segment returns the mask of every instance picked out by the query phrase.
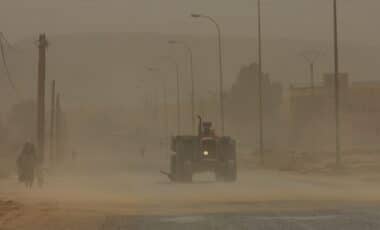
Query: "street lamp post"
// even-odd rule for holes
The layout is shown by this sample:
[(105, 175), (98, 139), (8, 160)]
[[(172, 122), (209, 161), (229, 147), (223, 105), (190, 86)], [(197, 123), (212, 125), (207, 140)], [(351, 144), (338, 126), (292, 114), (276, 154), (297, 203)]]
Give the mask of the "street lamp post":
[(184, 42), (179, 41), (175, 40), (171, 40), (167, 43), (175, 45), (176, 44), (182, 45), (185, 48), (189, 55), (190, 66), (191, 84), (191, 105), (192, 123), (192, 131), (194, 134), (195, 130), (195, 86), (194, 81), (195, 83), (194, 74), (193, 57), (193, 53), (191, 47), (189, 46)]
[(218, 34), (218, 44), (219, 64), (219, 89), (220, 105), (220, 109), (221, 131), (221, 135), (224, 136), (224, 132), (225, 128), (224, 122), (225, 118), (224, 113), (224, 100), (223, 89), (224, 85), (223, 80), (223, 67), (222, 46), (221, 29), (218, 23), (211, 17), (206, 15), (198, 14), (191, 14), (191, 17), (196, 18), (203, 18), (208, 20), (212, 22), (216, 27)]
[[(163, 101), (164, 105), (164, 123), (165, 135), (164, 133), (165, 138), (165, 142), (166, 144), (168, 140), (169, 142), (170, 137), (169, 130), (169, 126), (168, 109), (167, 94), (166, 79), (164, 76), (162, 79)], [(151, 72), (159, 72), (160, 70), (159, 68), (149, 67), (147, 67), (147, 70)]]
[(177, 100), (177, 132), (179, 136), (181, 133), (181, 122), (180, 105), (180, 78), (179, 67), (178, 63), (173, 60), (174, 65), (175, 63), (176, 72), (176, 76)]
[(314, 80), (315, 76), (314, 72), (315, 68), (314, 69), (315, 64), (314, 61), (309, 63), (310, 77), (310, 85), (312, 90), (312, 94), (314, 97), (315, 85), (315, 78)]
[(334, 74), (335, 88), (335, 112), (336, 134), (336, 138), (335, 136), (336, 142), (336, 164), (338, 167), (341, 163), (341, 156), (340, 135), (340, 108), (339, 77), (339, 58), (338, 37), (338, 24), (337, 19), (338, 21), (337, 14), (337, 0), (333, 0), (333, 12), (334, 34), (334, 64), (335, 70)]
[(257, 20), (258, 26), (257, 24), (258, 34), (258, 95), (258, 99), (259, 125), (259, 151), (261, 164), (265, 163), (264, 162), (264, 137), (263, 130), (264, 132), (263, 117), (263, 108), (262, 77), (262, 36), (261, 31), (262, 33), (261, 12), (261, 0), (257, 0)]
[(314, 96), (315, 90), (315, 63), (320, 56), (322, 56), (321, 52), (317, 51), (307, 51), (300, 54), (302, 58), (306, 61), (309, 66), (310, 88), (311, 86), (312, 96)]
[(154, 109), (153, 99), (154, 97), (152, 92), (152, 88), (148, 87), (147, 86), (147, 79), (145, 78), (140, 78), (138, 83), (138, 87), (139, 89), (143, 89), (142, 100), (143, 100), (142, 109), (145, 115), (144, 119), (149, 120), (150, 124), (145, 123), (142, 127), (143, 135), (147, 135), (147, 129), (148, 131), (150, 126), (154, 125), (152, 122), (156, 121), (155, 120), (153, 116), (154, 112), (153, 113)]
[[(321, 53), (317, 51), (308, 51), (301, 54), (303, 58), (307, 63), (309, 67), (310, 86), (311, 90), (311, 104), (315, 106), (316, 101), (315, 86), (315, 63), (317, 60), (321, 55)], [(312, 134), (310, 135), (311, 141), (311, 145), (312, 151), (315, 151), (316, 144), (315, 143), (316, 134), (315, 133), (316, 128), (315, 119), (315, 110), (313, 110), (311, 114), (311, 121), (310, 119), (311, 124)]]
[(180, 135), (181, 133), (181, 125), (180, 100), (180, 78), (179, 65), (177, 61), (171, 57), (164, 56), (162, 58), (168, 61), (175, 67), (176, 73), (176, 82), (177, 100), (177, 135)]

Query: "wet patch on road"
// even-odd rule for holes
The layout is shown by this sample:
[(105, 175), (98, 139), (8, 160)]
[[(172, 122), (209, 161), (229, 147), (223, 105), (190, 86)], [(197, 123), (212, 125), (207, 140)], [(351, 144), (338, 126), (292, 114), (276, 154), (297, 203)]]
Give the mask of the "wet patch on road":
[(378, 208), (374, 210), (350, 210), (322, 212), (296, 213), (232, 213), (218, 214), (196, 215), (172, 216), (117, 216), (107, 217), (104, 222), (100, 227), (101, 230), (186, 230), (194, 229), (201, 230), (245, 230), (249, 229), (256, 230), (332, 230), (375, 230), (380, 229), (380, 213)]

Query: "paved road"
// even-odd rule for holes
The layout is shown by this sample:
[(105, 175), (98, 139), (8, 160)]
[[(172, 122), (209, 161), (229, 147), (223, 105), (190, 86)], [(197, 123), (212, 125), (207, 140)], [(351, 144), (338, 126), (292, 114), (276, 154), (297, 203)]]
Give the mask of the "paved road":
[(352, 210), (342, 210), (317, 212), (287, 213), (233, 213), (202, 215), (172, 216), (114, 216), (105, 218), (104, 222), (100, 225), (99, 229), (104, 230), (121, 230), (125, 229), (136, 230), (188, 230), (192, 229), (203, 230), (246, 230), (250, 229), (255, 230), (376, 230), (380, 229), (380, 208), (356, 209)]
[(4, 229), (0, 224), (0, 229), (35, 230), (45, 229), (64, 230), (148, 230), (205, 229), (218, 230), (231, 229), (296, 230), (300, 229), (313, 230), (365, 230), (380, 229), (380, 204), (371, 201), (379, 201), (380, 188), (377, 175), (347, 176), (317, 176), (255, 170), (239, 172), (239, 180), (235, 183), (215, 183), (212, 176), (198, 177), (194, 184), (174, 184), (158, 173), (118, 173), (65, 176), (52, 178), (43, 189), (26, 190), (13, 179), (6, 181), (0, 181), (0, 199), (26, 202), (27, 206), (21, 206), (21, 210), (10, 210), (8, 216), (17, 218), (8, 218)]

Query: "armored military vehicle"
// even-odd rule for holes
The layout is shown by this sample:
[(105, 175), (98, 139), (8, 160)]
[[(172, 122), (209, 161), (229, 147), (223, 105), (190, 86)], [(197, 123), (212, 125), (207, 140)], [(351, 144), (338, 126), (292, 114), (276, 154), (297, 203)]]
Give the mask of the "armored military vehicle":
[(198, 134), (197, 136), (176, 136), (172, 138), (171, 145), (171, 149), (174, 153), (170, 159), (170, 173), (166, 173), (172, 181), (179, 182), (192, 182), (193, 173), (208, 171), (214, 171), (217, 181), (234, 182), (237, 178), (236, 147), (235, 141), (230, 137), (224, 136), (222, 137), (216, 136), (212, 128), (212, 122), (203, 122), (201, 117), (199, 117)]

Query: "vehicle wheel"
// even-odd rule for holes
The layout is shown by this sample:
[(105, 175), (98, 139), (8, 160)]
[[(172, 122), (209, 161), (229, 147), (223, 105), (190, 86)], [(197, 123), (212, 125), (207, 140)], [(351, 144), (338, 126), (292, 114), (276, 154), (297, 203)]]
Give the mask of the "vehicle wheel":
[(192, 182), (192, 176), (193, 172), (192, 165), (191, 161), (188, 160), (184, 162), (183, 173), (183, 182)]
[(225, 168), (224, 164), (221, 164), (217, 166), (215, 170), (215, 175), (216, 181), (220, 181), (218, 182), (224, 181), (224, 176), (225, 178), (224, 172), (225, 172), (224, 168)]
[(176, 155), (175, 166), (175, 177), (177, 182), (185, 182), (185, 162), (182, 156), (180, 155)]
[(235, 182), (237, 178), (237, 171), (236, 162), (233, 160), (229, 160), (226, 165), (224, 176), (224, 180), (227, 182)]
[(176, 175), (176, 155), (172, 155), (170, 158), (170, 174), (174, 176)]

